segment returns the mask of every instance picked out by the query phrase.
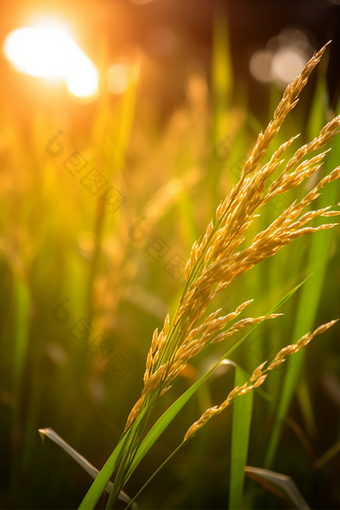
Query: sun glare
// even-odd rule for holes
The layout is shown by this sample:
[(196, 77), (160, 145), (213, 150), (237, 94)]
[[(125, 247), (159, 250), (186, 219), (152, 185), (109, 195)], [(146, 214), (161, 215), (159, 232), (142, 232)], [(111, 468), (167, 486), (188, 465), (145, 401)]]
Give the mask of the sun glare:
[(5, 41), (4, 52), (7, 58), (19, 72), (51, 80), (60, 79), (65, 80), (69, 92), (78, 98), (85, 99), (95, 96), (98, 90), (98, 73), (90, 59), (85, 55), (72, 38), (65, 34), (60, 28), (48, 27), (23, 27), (15, 30), (9, 34)]

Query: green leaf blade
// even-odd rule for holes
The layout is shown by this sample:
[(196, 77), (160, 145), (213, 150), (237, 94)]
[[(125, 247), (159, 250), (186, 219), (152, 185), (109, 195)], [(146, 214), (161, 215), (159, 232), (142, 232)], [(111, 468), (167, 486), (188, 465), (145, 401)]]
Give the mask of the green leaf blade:
[[(231, 465), (229, 495), (229, 507), (236, 510), (241, 508), (243, 490), (245, 474), (244, 470), (246, 465), (247, 460), (253, 403), (254, 392), (252, 391), (240, 398), (236, 398), (233, 405), (232, 433), (231, 448)], [(237, 364), (235, 372), (235, 386), (241, 386), (249, 380), (248, 376)]]

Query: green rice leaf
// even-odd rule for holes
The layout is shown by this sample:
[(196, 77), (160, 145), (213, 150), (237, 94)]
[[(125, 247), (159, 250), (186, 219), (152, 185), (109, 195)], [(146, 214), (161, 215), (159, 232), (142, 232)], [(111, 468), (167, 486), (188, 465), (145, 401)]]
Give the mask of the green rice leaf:
[(80, 510), (87, 510), (94, 509), (103, 492), (106, 488), (112, 475), (125, 443), (123, 438), (118, 444), (95, 479), (90, 488), (86, 494), (79, 507)]
[[(245, 473), (244, 470), (246, 465), (247, 459), (249, 440), (253, 403), (254, 392), (252, 391), (240, 398), (236, 398), (233, 404), (232, 435), (231, 442), (231, 465), (229, 495), (229, 507), (236, 510), (241, 508), (243, 490)], [(236, 366), (234, 387), (241, 386), (249, 380), (249, 376), (238, 366)]]
[[(99, 472), (89, 461), (80, 454), (65, 441), (51, 428), (45, 428), (43, 429), (39, 429), (38, 431), (42, 438), (42, 439), (46, 436), (59, 446), (79, 464), (91, 477), (95, 479)], [(122, 490), (118, 498), (127, 503), (132, 499)], [(105, 487), (105, 490), (109, 495), (113, 485), (110, 480)]]
[(294, 481), (293, 481), (291, 477), (267, 470), (248, 466), (246, 466), (245, 471), (248, 476), (257, 482), (270, 492), (274, 493), (286, 502), (289, 508), (292, 508), (304, 510), (310, 510), (310, 508), (302, 496)]

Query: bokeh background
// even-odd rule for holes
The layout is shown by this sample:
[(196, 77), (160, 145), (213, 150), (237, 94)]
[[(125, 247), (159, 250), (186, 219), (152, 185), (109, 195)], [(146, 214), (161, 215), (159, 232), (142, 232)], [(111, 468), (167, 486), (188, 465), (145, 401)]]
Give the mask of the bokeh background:
[[(39, 438), (38, 428), (51, 427), (95, 466), (100, 469), (118, 441), (130, 409), (140, 395), (146, 357), (154, 329), (161, 326), (168, 310), (174, 316), (185, 278), (165, 265), (172, 257), (186, 261), (193, 243), (204, 231), (220, 200), (228, 193), (240, 173), (240, 164), (249, 154), (259, 131), (267, 125), (287, 83), (294, 79), (315, 50), (332, 38), (331, 46), (303, 92), (299, 104), (286, 121), (273, 148), (301, 131), (301, 144), (311, 139), (339, 108), (340, 78), (340, 2), (333, 0), (268, 1), (136, 0), (45, 2), (1, 0), (0, 42), (3, 49), (10, 32), (22, 27), (59, 25), (66, 29), (97, 73), (98, 86), (86, 97), (86, 76), (76, 60), (70, 71), (83, 95), (73, 94), (64, 78), (48, 79), (20, 72), (4, 49), (1, 55), (0, 186), (0, 278), (1, 284), (0, 307), (0, 508), (77, 508), (91, 483), (89, 475), (51, 441)], [(291, 476), (311, 508), (340, 508), (340, 439), (339, 435), (340, 377), (339, 326), (311, 342), (301, 362), (270, 376), (263, 387), (270, 398), (255, 394), (249, 449), (248, 464)], [(232, 357), (248, 371), (308, 330), (339, 316), (339, 228), (297, 241), (235, 282), (221, 297), (215, 306), (229, 312), (247, 299), (255, 298), (248, 312), (253, 316), (266, 314), (287, 292), (313, 272), (305, 287), (283, 306), (285, 316), (260, 327)], [(141, 508), (227, 508), (230, 462), (231, 408), (204, 429), (166, 465), (137, 501)], [(160, 439), (127, 484), (126, 491), (132, 497), (181, 440), (185, 432), (207, 407), (223, 401), (233, 384), (233, 368), (218, 371), (205, 388), (199, 391)], [(197, 357), (160, 402), (154, 419), (227, 349), (218, 344)], [(282, 500), (247, 478), (244, 493), (244, 508), (284, 508)], [(256, 228), (262, 228), (284, 209), (285, 202), (266, 207)], [(319, 206), (340, 202), (339, 184), (334, 182), (319, 200)], [(340, 163), (339, 139), (321, 171), (327, 173)], [(94, 167), (105, 184), (97, 193), (90, 181), (79, 182)], [(91, 340), (108, 342), (103, 350), (86, 350), (84, 336), (91, 323)], [(61, 155), (50, 154), (47, 144), (60, 130)], [(285, 200), (298, 198), (313, 185), (310, 181)], [(277, 411), (287, 406), (288, 412), (280, 422)], [(28, 46), (25, 63), (35, 58)], [(53, 69), (54, 53), (45, 57)], [(84, 171), (77, 165), (80, 160), (88, 162)], [(68, 159), (73, 153), (74, 176)], [(15, 49), (25, 55), (25, 43)]]

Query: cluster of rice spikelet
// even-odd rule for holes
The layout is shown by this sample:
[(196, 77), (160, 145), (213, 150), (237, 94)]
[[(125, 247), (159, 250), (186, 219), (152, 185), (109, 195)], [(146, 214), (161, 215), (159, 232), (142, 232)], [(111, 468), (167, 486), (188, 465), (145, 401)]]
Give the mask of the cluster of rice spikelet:
[[(167, 316), (161, 333), (155, 330), (147, 360), (142, 394), (129, 415), (125, 430), (132, 424), (146, 401), (167, 391), (190, 359), (211, 343), (219, 342), (246, 327), (262, 322), (266, 317), (241, 319), (225, 330), (231, 320), (236, 319), (251, 301), (241, 304), (234, 312), (218, 318), (219, 309), (203, 320), (208, 307), (218, 293), (224, 289), (234, 280), (260, 262), (273, 255), (296, 238), (309, 233), (331, 228), (337, 224), (330, 223), (315, 227), (304, 227), (307, 223), (319, 216), (328, 217), (339, 215), (340, 211), (333, 211), (328, 207), (300, 215), (302, 211), (318, 197), (322, 188), (340, 177), (340, 166), (322, 180), (299, 202), (294, 202), (274, 221), (263, 231), (257, 234), (248, 248), (240, 249), (247, 231), (258, 211), (276, 196), (294, 188), (320, 168), (323, 158), (328, 151), (309, 157), (312, 152), (321, 148), (339, 132), (340, 116), (331, 120), (314, 140), (298, 149), (283, 168), (284, 160), (280, 158), (297, 137), (293, 137), (280, 147), (266, 164), (259, 166), (267, 153), (270, 143), (278, 132), (286, 116), (297, 104), (299, 94), (307, 82), (309, 76), (323, 55), (327, 45), (312, 57), (298, 77), (287, 87), (270, 123), (259, 135), (253, 150), (242, 171), (239, 181), (217, 208), (215, 218), (210, 222), (202, 239), (195, 242), (185, 269), (186, 284), (177, 312), (172, 320)], [(282, 171), (266, 191), (267, 180), (281, 165)], [(276, 313), (266, 318), (276, 318)]]
[(219, 414), (231, 404), (236, 397), (244, 395), (263, 384), (268, 375), (268, 372), (274, 369), (281, 364), (286, 361), (287, 356), (294, 354), (309, 343), (314, 336), (324, 333), (339, 320), (337, 319), (318, 327), (314, 332), (305, 334), (296, 344), (289, 345), (279, 351), (271, 363), (265, 368), (264, 368), (268, 361), (266, 361), (259, 365), (254, 371), (249, 381), (241, 386), (236, 386), (228, 395), (226, 400), (221, 404), (208, 409), (204, 412), (198, 421), (197, 421), (189, 428), (184, 437), (184, 441), (186, 441), (213, 417)]

